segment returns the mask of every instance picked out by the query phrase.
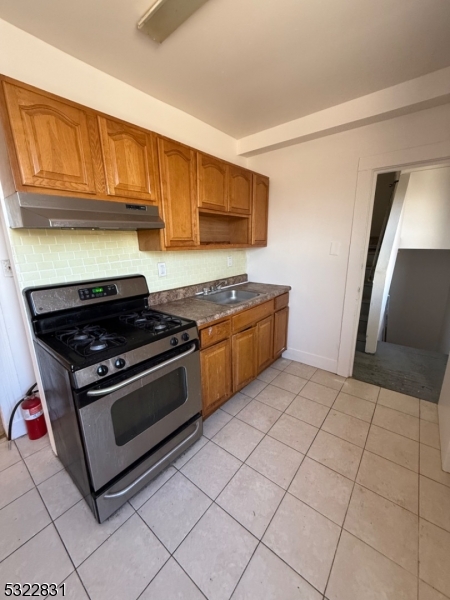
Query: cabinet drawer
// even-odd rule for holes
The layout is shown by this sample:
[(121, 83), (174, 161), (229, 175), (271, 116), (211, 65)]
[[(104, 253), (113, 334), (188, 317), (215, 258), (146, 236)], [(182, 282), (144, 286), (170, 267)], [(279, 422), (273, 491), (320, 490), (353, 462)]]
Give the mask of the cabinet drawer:
[(279, 296), (274, 299), (275, 305), (275, 311), (279, 310), (287, 306), (288, 306), (289, 300), (289, 293), (286, 293), (280, 296)]
[(244, 329), (265, 318), (274, 312), (274, 303), (272, 299), (271, 301), (261, 304), (232, 317), (232, 331), (235, 332)]
[(222, 322), (205, 328), (200, 331), (200, 335), (201, 347), (203, 349), (230, 337), (231, 329), (229, 320)]

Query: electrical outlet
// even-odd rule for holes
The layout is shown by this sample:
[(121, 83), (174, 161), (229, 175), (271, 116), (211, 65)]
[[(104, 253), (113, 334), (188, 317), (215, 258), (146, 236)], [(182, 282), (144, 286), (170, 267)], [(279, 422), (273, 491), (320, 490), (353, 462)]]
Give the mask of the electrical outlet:
[(158, 262), (160, 263), (157, 263), (158, 271), (158, 276), (161, 277), (165, 277), (167, 273), (166, 272), (166, 264), (162, 262)]
[(1, 263), (2, 263), (3, 275), (6, 277), (13, 277), (13, 274), (11, 266), (10, 260), (2, 260)]
[(230, 267), (233, 265), (233, 260), (232, 256), (228, 256), (227, 259), (227, 266)]

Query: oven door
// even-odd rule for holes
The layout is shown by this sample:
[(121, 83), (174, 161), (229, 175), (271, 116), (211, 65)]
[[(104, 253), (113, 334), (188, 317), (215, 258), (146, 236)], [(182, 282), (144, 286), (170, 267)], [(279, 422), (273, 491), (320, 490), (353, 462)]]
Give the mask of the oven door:
[(201, 386), (199, 352), (195, 343), (190, 346), (179, 349), (179, 353), (167, 359), (154, 360), (142, 364), (141, 371), (132, 370), (130, 375), (123, 373), (120, 379), (116, 378), (79, 395), (78, 400), (80, 422), (88, 464), (94, 490), (97, 491), (186, 423), (190, 419), (201, 412)]

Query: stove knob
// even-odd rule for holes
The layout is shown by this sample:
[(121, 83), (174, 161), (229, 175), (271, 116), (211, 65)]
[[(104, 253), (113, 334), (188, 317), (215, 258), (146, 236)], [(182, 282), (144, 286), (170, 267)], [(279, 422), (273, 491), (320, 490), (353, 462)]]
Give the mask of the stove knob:
[(172, 337), (170, 341), (170, 343), (173, 347), (174, 346), (178, 345), (179, 342), (177, 337)]
[(122, 358), (118, 358), (115, 362), (114, 364), (117, 369), (120, 369), (124, 367), (125, 365), (126, 364), (124, 359)]
[(100, 376), (105, 376), (108, 372), (108, 367), (104, 365), (100, 365), (97, 369), (97, 374)]
[(188, 341), (190, 338), (189, 334), (186, 332), (184, 333), (183, 333), (181, 337), (183, 341)]

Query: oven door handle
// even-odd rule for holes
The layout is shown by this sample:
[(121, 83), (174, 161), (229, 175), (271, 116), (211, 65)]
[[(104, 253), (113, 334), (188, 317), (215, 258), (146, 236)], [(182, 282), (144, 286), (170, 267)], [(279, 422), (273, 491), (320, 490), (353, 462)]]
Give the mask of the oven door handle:
[(196, 346), (194, 343), (189, 350), (146, 370), (135, 375), (115, 385), (97, 390), (91, 390), (87, 392), (87, 395), (91, 397), (100, 396), (114, 392), (136, 381), (181, 359), (196, 351)]
[(120, 497), (124, 495), (131, 490), (137, 485), (153, 471), (159, 467), (163, 462), (167, 460), (180, 449), (179, 448), (188, 443), (197, 433), (201, 422), (200, 418), (195, 424), (195, 428), (192, 434), (183, 440), (168, 453), (165, 455), (130, 484), (128, 486), (117, 492), (109, 493), (105, 494), (104, 499), (111, 499)]

